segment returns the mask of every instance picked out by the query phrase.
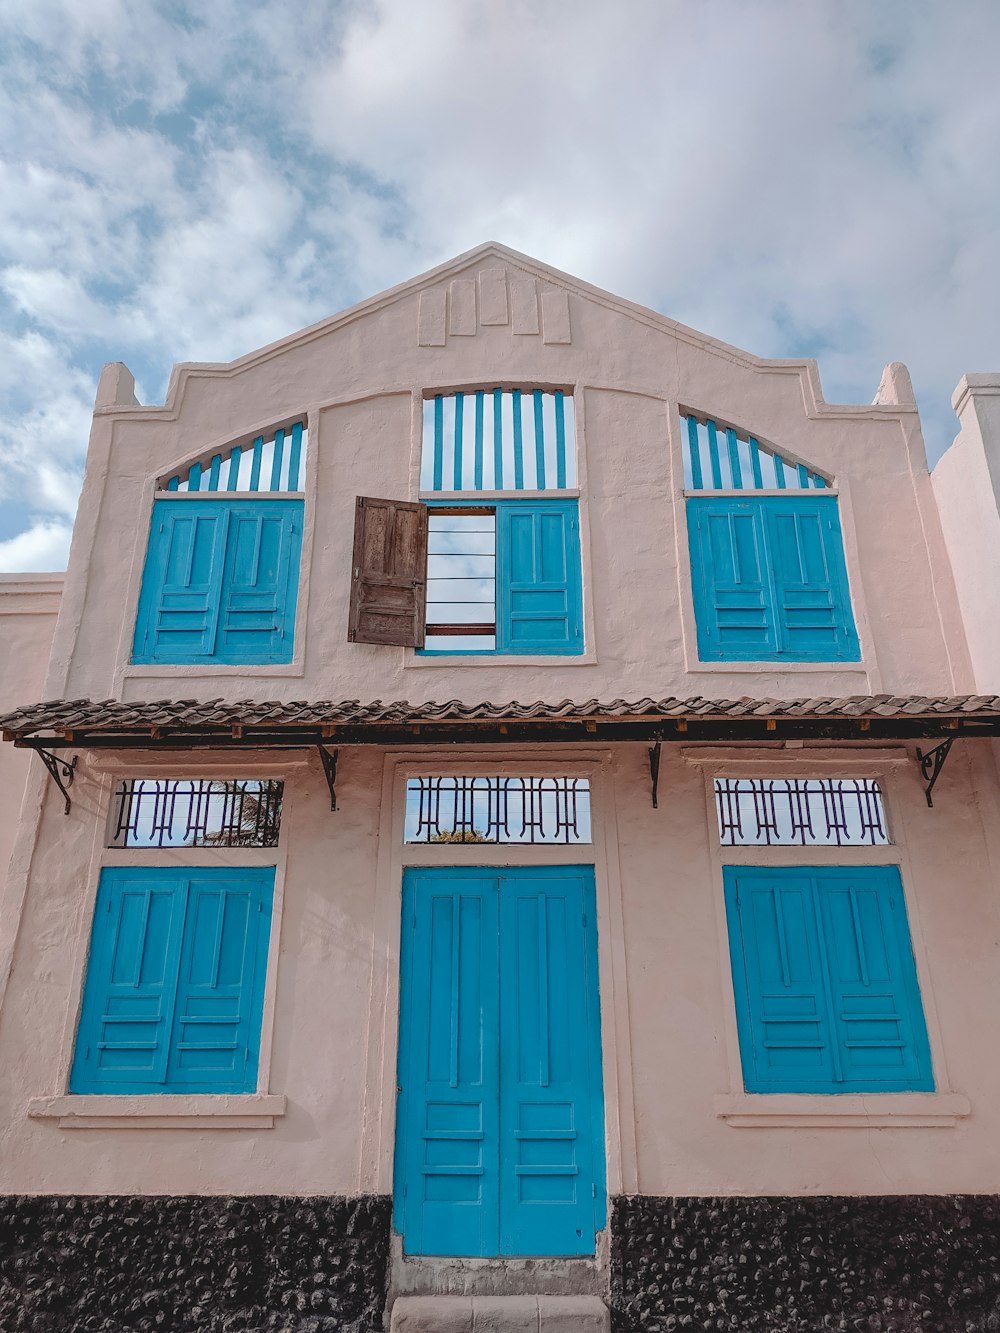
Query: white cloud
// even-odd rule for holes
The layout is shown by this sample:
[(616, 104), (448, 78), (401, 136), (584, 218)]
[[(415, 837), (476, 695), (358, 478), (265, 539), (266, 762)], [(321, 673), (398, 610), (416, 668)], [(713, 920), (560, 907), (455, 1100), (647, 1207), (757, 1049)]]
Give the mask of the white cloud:
[(123, 358), (159, 398), (174, 360), (233, 358), (486, 239), (498, 239), (761, 355), (817, 354), (829, 398), (870, 401), (885, 361), (907, 360), (921, 398), (930, 449), (936, 455), (954, 432), (949, 391), (965, 370), (988, 369), (998, 345), (1000, 176), (988, 168), (1000, 130), (994, 59), (1000, 12), (989, 0), (966, 0), (961, 8), (905, 4), (636, 0), (623, 9), (593, 0), (446, 0), (279, 4), (274, 0), (218, 0), (210, 6), (137, 0), (13, 0), (6, 6), (0, 117), (7, 148), (0, 160), (0, 291), (9, 302), (0, 372), (3, 495), (24, 502), (25, 522), (60, 523), (72, 512), (100, 362)]
[(0, 541), (0, 572), (47, 572), (64, 570), (66, 566), (72, 532), (72, 524), (64, 522), (38, 522), (9, 540)]

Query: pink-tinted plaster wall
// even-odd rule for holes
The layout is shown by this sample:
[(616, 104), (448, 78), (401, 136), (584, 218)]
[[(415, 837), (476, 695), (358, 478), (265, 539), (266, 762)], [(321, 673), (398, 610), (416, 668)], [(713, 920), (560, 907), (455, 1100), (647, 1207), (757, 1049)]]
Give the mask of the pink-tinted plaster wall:
[[(549, 860), (559, 849), (403, 848), (399, 817), (406, 772), (417, 762), (587, 771), (594, 781), (595, 845), (572, 858), (595, 861), (610, 1186), (615, 1191), (679, 1194), (1000, 1191), (1000, 1073), (983, 1052), (983, 1016), (1000, 1008), (997, 781), (988, 745), (958, 746), (928, 811), (910, 748), (666, 749), (655, 811), (643, 746), (402, 755), (367, 747), (342, 752), (335, 815), (315, 757), (199, 761), (199, 772), (279, 772), (288, 782), (281, 846), (275, 852), (120, 852), (104, 848), (112, 779), (122, 773), (189, 772), (190, 759), (83, 755), (69, 817), (51, 793), (18, 840), (25, 873), (0, 929), (14, 960), (0, 1018), (0, 1189), (34, 1192), (348, 1193), (391, 1190), (401, 871), (404, 863)], [(178, 368), (164, 408), (138, 408), (127, 371), (112, 366), (101, 380), (84, 491), (45, 694), (95, 698), (478, 699), (944, 693), (972, 688), (973, 674), (948, 554), (905, 371), (889, 368), (874, 406), (825, 405), (812, 362), (763, 362), (494, 246), (229, 366)], [(742, 1094), (721, 899), (722, 856), (708, 798), (710, 775), (743, 763), (757, 773), (876, 774), (884, 784), (895, 842), (890, 849), (808, 853), (817, 860), (900, 863), (935, 1065), (935, 1095), (750, 1100)], [(587, 644), (583, 658), (521, 662), (420, 659), (409, 650), (346, 642), (355, 496), (417, 499), (422, 397), (438, 390), (499, 384), (559, 385), (576, 396)], [(185, 1102), (173, 1129), (157, 1126), (147, 1099), (65, 1098), (96, 883), (102, 864), (275, 863), (278, 877), (259, 1096), (230, 1103)], [(736, 424), (836, 479), (863, 662), (839, 667), (707, 664), (697, 661), (684, 518), (680, 411), (690, 407)], [(295, 661), (283, 668), (130, 668), (128, 656), (155, 480), (194, 458), (304, 416), (309, 428), (306, 515)], [(480, 278), (492, 292), (506, 284), (508, 323), (474, 322), (472, 335), (449, 333), (446, 296), (452, 281)], [(775, 849), (726, 855), (782, 865), (804, 854)]]
[[(59, 609), (63, 580), (62, 574), (0, 575), (0, 713), (4, 713), (40, 695), (46, 674), (56, 618)], [(3, 888), (16, 831), (26, 779), (31, 763), (31, 755), (3, 744), (0, 748), (0, 893)]]

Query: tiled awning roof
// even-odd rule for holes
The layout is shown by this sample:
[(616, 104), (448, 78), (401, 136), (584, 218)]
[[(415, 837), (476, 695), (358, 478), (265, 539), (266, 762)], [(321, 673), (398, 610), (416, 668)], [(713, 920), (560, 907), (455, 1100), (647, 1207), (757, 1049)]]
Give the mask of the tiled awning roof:
[(751, 740), (784, 738), (891, 739), (1000, 735), (1000, 696), (927, 697), (878, 695), (785, 700), (677, 698), (546, 703), (466, 704), (453, 700), (444, 703), (295, 701), (162, 700), (153, 702), (54, 701), (21, 708), (0, 718), (4, 738), (32, 748), (97, 747), (107, 748), (292, 747), (319, 744), (410, 744), (507, 739), (532, 740)]

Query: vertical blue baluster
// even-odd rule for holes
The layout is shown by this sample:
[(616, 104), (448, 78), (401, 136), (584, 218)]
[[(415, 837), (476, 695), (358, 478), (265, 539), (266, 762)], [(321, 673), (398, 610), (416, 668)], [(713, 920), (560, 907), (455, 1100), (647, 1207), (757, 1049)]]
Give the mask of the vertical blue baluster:
[(493, 394), (494, 416), (494, 490), (503, 490), (503, 450), (502, 427), (502, 389), (496, 388)]
[(288, 486), (289, 491), (299, 491), (299, 474), (301, 462), (301, 446), (303, 430), (303, 423), (298, 422), (292, 425), (289, 463)]
[(813, 474), (813, 484), (815, 488), (826, 488), (828, 483), (825, 478), (824, 478), (818, 474)]
[(178, 491), (180, 480), (179, 476), (173, 476), (168, 480), (166, 488), (169, 491)]
[(196, 463), (191, 466), (188, 475), (188, 488), (189, 492), (196, 492), (201, 490), (202, 466), (200, 463)]
[(544, 446), (543, 406), (543, 395), (541, 390), (535, 390), (533, 394), (534, 408), (536, 477), (536, 489), (542, 490), (546, 489)]
[(235, 446), (230, 454), (227, 487), (228, 491), (236, 491), (238, 488), (238, 481), (241, 457), (242, 451), (240, 446)]
[(713, 488), (722, 489), (722, 479), (716, 425), (714, 421), (708, 420), (707, 426), (709, 453)]
[(454, 452), (453, 489), (457, 491), (462, 490), (463, 474), (463, 457), (464, 393), (455, 393), (454, 398), (455, 407), (454, 426)]
[(763, 489), (763, 482), (761, 469), (759, 443), (751, 436), (749, 442), (752, 474), (754, 487), (758, 489)]
[(523, 489), (523, 448), (522, 433), (521, 392), (518, 388), (512, 391), (513, 427), (514, 489), (519, 490)]
[(567, 479), (564, 395), (558, 390), (555, 394), (556, 459), (557, 473), (557, 487), (561, 489), (566, 487)]
[(726, 430), (727, 443), (732, 485), (734, 489), (742, 489), (742, 478), (736, 434), (732, 428)]
[(807, 468), (803, 464), (798, 464), (797, 470), (799, 487), (805, 489), (809, 489), (809, 473)]
[(249, 490), (256, 493), (259, 489), (262, 455), (264, 440), (262, 435), (253, 440), (251, 473)]
[(270, 486), (270, 491), (279, 491), (281, 487), (280, 479), (283, 459), (284, 431), (279, 429), (275, 434)]
[(773, 456), (775, 472), (776, 484), (779, 489), (786, 489), (786, 480), (784, 470), (784, 459), (776, 452)]
[(434, 400), (434, 445), (432, 490), (439, 491), (443, 489), (443, 396), (437, 395)]
[(213, 492), (218, 490), (221, 470), (222, 454), (217, 454), (211, 458), (209, 475), (208, 490)]
[(483, 488), (483, 433), (484, 411), (484, 391), (477, 391), (475, 398), (475, 430), (474, 453), (474, 489), (480, 492)]
[(695, 417), (688, 415), (687, 420), (689, 455), (692, 485), (692, 489), (699, 490), (703, 488), (703, 478), (702, 474), (699, 429), (698, 423)]

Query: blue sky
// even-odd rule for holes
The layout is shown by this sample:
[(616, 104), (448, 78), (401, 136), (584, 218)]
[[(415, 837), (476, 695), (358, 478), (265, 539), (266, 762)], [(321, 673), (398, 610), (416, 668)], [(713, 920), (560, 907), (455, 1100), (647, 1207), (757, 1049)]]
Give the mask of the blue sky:
[(929, 454), (937, 458), (956, 431), (949, 396), (960, 375), (1000, 364), (1000, 99), (995, 91), (1000, 9), (992, 0), (626, 0), (341, 0), (213, 0), (196, 4), (119, 0), (6, 0), (0, 20), (0, 398), (0, 570), (63, 568), (81, 476), (96, 380), (103, 362), (123, 359), (137, 377), (140, 402), (160, 403), (174, 361), (231, 359), (492, 238), (763, 356), (817, 356), (828, 401), (870, 402), (886, 361), (908, 362), (921, 405)]

